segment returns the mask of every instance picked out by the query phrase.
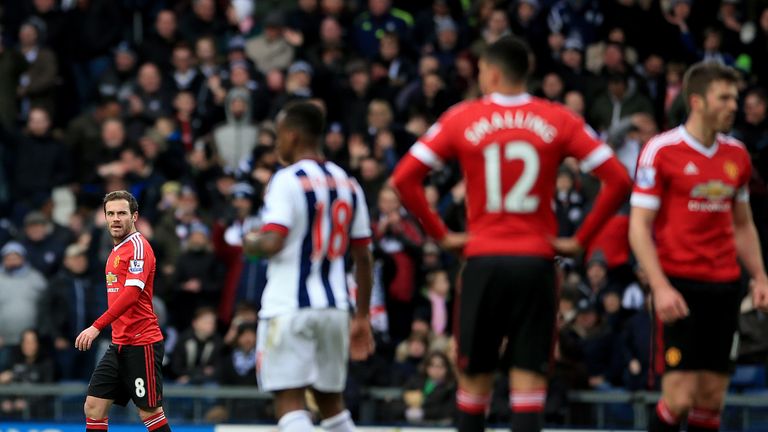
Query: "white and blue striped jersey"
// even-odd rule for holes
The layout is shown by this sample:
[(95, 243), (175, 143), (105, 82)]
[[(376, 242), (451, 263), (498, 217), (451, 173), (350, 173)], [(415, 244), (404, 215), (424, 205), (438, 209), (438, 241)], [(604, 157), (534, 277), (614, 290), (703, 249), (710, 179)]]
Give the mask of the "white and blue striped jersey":
[(303, 159), (275, 173), (268, 186), (262, 211), (263, 231), (278, 231), (286, 235), (285, 244), (281, 251), (269, 259), (267, 274), (267, 283), (262, 297), (260, 318), (268, 318), (302, 308), (336, 308), (348, 310), (350, 305), (345, 269), (345, 256), (350, 242), (370, 242), (371, 234), (370, 221), (363, 192), (356, 180), (348, 176), (342, 168), (330, 162)]

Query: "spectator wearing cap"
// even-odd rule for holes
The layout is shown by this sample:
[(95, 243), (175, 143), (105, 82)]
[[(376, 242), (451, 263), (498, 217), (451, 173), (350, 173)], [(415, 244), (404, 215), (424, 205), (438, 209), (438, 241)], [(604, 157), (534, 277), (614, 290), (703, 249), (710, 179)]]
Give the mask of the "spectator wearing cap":
[(565, 89), (578, 91), (587, 97), (591, 100), (600, 88), (601, 85), (594, 74), (585, 68), (584, 63), (584, 45), (578, 38), (568, 38), (565, 42), (563, 48), (555, 65), (555, 69), (564, 82)]
[(223, 18), (223, 11), (217, 10), (217, 2), (213, 0), (192, 0), (192, 7), (188, 9), (180, 18), (179, 23), (179, 30), (184, 40), (190, 42), (195, 41), (199, 38), (206, 35), (212, 35), (217, 40), (217, 44), (222, 40), (227, 29), (226, 22)]
[(71, 155), (64, 144), (51, 135), (52, 120), (48, 112), (42, 108), (32, 108), (26, 122), (26, 129), (22, 134), (14, 130), (9, 130), (0, 125), (0, 141), (11, 156), (7, 160), (10, 171), (8, 176), (13, 186), (12, 194), (16, 215), (19, 219), (32, 208), (36, 208), (49, 198), (54, 187), (63, 185), (70, 181), (72, 176)]
[(265, 282), (265, 261), (254, 257), (250, 258), (243, 254), (242, 243), (243, 236), (249, 232), (257, 230), (262, 226), (261, 219), (256, 215), (260, 207), (261, 198), (255, 195), (255, 190), (249, 183), (241, 182), (231, 187), (229, 194), (229, 207), (218, 221), (213, 225), (213, 237), (214, 249), (218, 257), (225, 265), (228, 270), (224, 280), (219, 306), (219, 318), (224, 322), (229, 322), (232, 317), (232, 311), (237, 300), (245, 300), (257, 305)]
[[(96, 268), (90, 265), (87, 248), (80, 244), (74, 243), (68, 246), (64, 252), (63, 267), (51, 280), (49, 294), (43, 298), (41, 306), (42, 315), (46, 319), (41, 319), (39, 328), (42, 335), (50, 337), (53, 342), (54, 356), (57, 368), (57, 376), (65, 380), (87, 380), (94, 366), (98, 350), (80, 351), (74, 348), (74, 341), (81, 330), (100, 316), (107, 306), (103, 280)], [(109, 344), (109, 337), (99, 339), (103, 344)]]
[(32, 211), (25, 216), (24, 220), (23, 239), (21, 243), (25, 247), (27, 260), (31, 266), (40, 272), (44, 277), (49, 278), (53, 276), (59, 269), (67, 243), (66, 243), (62, 237), (53, 236), (54, 227), (52, 222), (40, 211)]
[(270, 110), (270, 118), (274, 118), (284, 106), (292, 101), (305, 100), (313, 97), (312, 80), (314, 73), (314, 68), (307, 62), (303, 60), (299, 60), (292, 63), (287, 70), (285, 81), (285, 92), (277, 96)]
[(178, 31), (176, 14), (171, 10), (159, 10), (155, 18), (154, 28), (145, 35), (144, 39), (139, 48), (139, 58), (142, 63), (147, 62), (153, 63), (159, 66), (166, 73), (171, 71), (171, 61), (173, 48), (181, 39)]
[(463, 47), (460, 43), (459, 36), (459, 29), (456, 21), (449, 17), (445, 17), (436, 21), (435, 26), (435, 40), (427, 50), (437, 57), (442, 67), (446, 70), (453, 70), (455, 61), (457, 55)]
[(354, 22), (353, 39), (356, 44), (358, 53), (364, 56), (371, 57), (375, 56), (378, 51), (380, 35), (382, 31), (393, 31), (397, 33), (401, 41), (405, 44), (410, 42), (410, 36), (414, 23), (413, 17), (407, 12), (397, 8), (392, 7), (392, 0), (368, 0), (368, 8), (357, 16)]
[(136, 77), (138, 61), (137, 63), (137, 53), (129, 43), (124, 41), (119, 44), (114, 50), (112, 63), (101, 76), (98, 80), (98, 93), (101, 98), (114, 98), (120, 100), (125, 100), (131, 92), (131, 86)]
[(35, 327), (38, 323), (40, 301), (47, 291), (47, 283), (42, 274), (29, 265), (26, 260), (26, 249), (19, 242), (11, 241), (4, 245), (0, 251), (2, 262), (0, 269), (0, 369), (7, 365), (7, 357), (10, 350), (19, 345), (21, 335), (24, 330)]
[(214, 254), (210, 238), (210, 229), (200, 221), (190, 225), (189, 232), (176, 263), (171, 285), (171, 298), (168, 303), (172, 324), (178, 329), (186, 329), (191, 322), (193, 311), (203, 306), (217, 307), (223, 279), (226, 271), (222, 264)]
[[(452, 12), (448, 0), (433, 0), (430, 7), (423, 7), (421, 11), (416, 12), (414, 18), (414, 22), (411, 39), (414, 49), (419, 50), (426, 46), (434, 41), (436, 35), (435, 28), (439, 21), (447, 19), (452, 19)], [(460, 34), (464, 36), (466, 28), (460, 28)]]
[(260, 72), (265, 75), (272, 69), (279, 69), (284, 70), (293, 62), (294, 56), (294, 48), (286, 39), (284, 35), (284, 19), (281, 12), (275, 11), (270, 13), (264, 18), (263, 23), (264, 29), (261, 35), (248, 39), (246, 43), (246, 55), (253, 61)]
[(225, 103), (226, 122), (215, 128), (213, 133), (215, 149), (222, 167), (235, 171), (242, 160), (250, 155), (256, 143), (259, 129), (251, 122), (251, 94), (246, 88), (236, 87), (229, 90)]
[(49, 114), (54, 114), (56, 109), (55, 94), (55, 88), (59, 75), (59, 66), (55, 55), (51, 50), (43, 46), (41, 34), (44, 30), (44, 24), (41, 20), (33, 18), (22, 25), (19, 31), (19, 44), (18, 49), (27, 61), (28, 66), (25, 72), (21, 76), (18, 82), (17, 94), (20, 104), (20, 115), (21, 119), (27, 119), (32, 108), (37, 107), (45, 109)]

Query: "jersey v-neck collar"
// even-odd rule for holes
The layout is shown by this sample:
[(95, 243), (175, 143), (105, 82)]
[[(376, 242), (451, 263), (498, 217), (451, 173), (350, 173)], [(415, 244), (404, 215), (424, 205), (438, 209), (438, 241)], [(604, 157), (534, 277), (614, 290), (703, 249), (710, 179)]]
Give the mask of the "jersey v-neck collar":
[(717, 153), (719, 146), (717, 139), (714, 140), (713, 144), (709, 147), (704, 146), (703, 144), (694, 137), (685, 129), (684, 125), (680, 125), (679, 130), (684, 142), (691, 148), (695, 150), (710, 159)]
[(140, 235), (141, 234), (137, 231), (129, 235), (122, 241), (120, 243), (113, 247), (113, 251), (115, 251), (117, 250), (124, 244), (128, 241), (132, 240), (131, 239)]

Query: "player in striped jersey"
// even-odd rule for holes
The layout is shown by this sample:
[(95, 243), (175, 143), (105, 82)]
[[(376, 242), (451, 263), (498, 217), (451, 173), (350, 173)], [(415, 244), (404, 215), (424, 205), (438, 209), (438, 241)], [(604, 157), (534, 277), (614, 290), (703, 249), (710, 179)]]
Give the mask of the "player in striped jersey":
[[(244, 246), (247, 252), (269, 257), (268, 280), (262, 299), (257, 346), (257, 371), (261, 389), (275, 392), (275, 410), (280, 431), (296, 432), (313, 430), (312, 420), (304, 405), (305, 389), (311, 389), (321, 413), (323, 427), (332, 432), (350, 432), (355, 429), (349, 412), (345, 409), (341, 393), (345, 387), (347, 358), (363, 359), (374, 350), (368, 315), (372, 280), (372, 260), (369, 249), (371, 238), (370, 223), (364, 195), (358, 183), (336, 165), (322, 159), (320, 145), (324, 124), (323, 112), (312, 103), (292, 104), (277, 116), (277, 150), (286, 167), (275, 174), (268, 185), (263, 212), (264, 225), (260, 232), (246, 234)], [(358, 289), (356, 310), (351, 322), (349, 316), (351, 306), (345, 274), (345, 258), (348, 248), (355, 264)]]

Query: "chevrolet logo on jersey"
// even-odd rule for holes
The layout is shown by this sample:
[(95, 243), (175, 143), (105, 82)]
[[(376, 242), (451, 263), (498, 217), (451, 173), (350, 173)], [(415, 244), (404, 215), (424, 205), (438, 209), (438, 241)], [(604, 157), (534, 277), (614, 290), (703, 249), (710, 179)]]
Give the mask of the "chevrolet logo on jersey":
[(696, 185), (691, 192), (691, 198), (703, 198), (712, 201), (721, 201), (733, 197), (735, 190), (732, 186), (726, 184), (719, 180), (712, 180), (708, 182)]
[(117, 275), (116, 275), (111, 272), (108, 272), (106, 276), (106, 281), (107, 285), (111, 286), (113, 284), (118, 282), (118, 278)]

